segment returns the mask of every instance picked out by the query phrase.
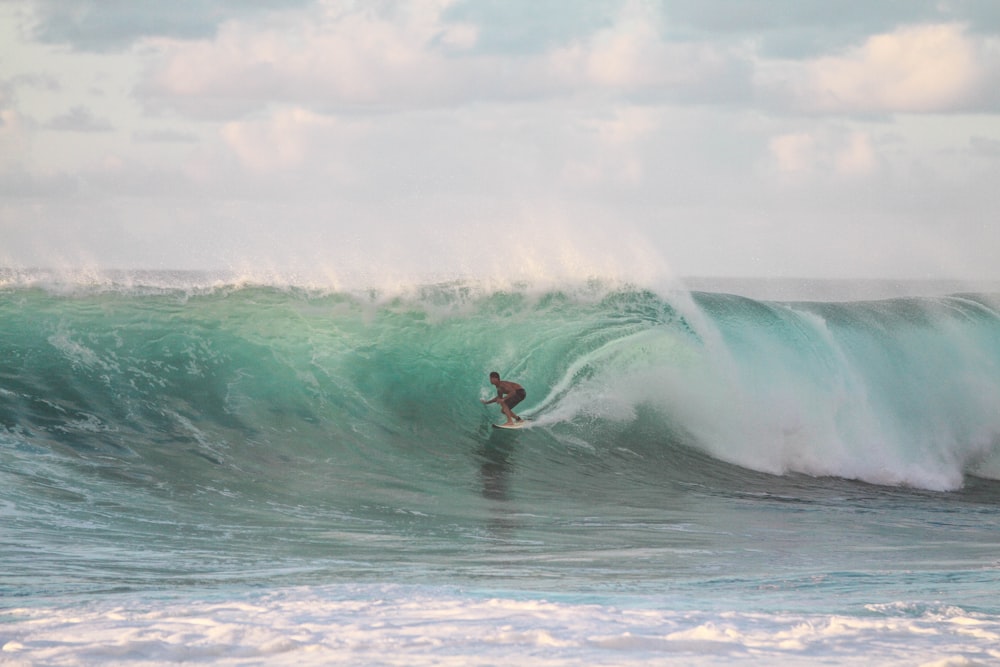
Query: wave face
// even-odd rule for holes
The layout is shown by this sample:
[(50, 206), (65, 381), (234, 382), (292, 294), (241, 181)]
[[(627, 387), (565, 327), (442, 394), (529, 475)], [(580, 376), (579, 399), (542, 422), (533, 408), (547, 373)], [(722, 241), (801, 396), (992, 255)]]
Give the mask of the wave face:
[[(64, 571), (67, 589), (79, 584), (79, 568), (101, 587), (195, 577), (208, 569), (232, 577), (296, 577), (321, 558), (347, 572), (363, 572), (377, 560), (405, 573), (419, 535), (422, 561), (489, 574), (493, 556), (470, 556), (467, 541), (491, 541), (529, 514), (537, 518), (518, 547), (532, 559), (530, 532), (567, 535), (557, 554), (581, 549), (579, 526), (591, 520), (585, 507), (605, 502), (607, 530), (624, 530), (641, 516), (683, 528), (691, 493), (831, 493), (829, 477), (926, 490), (956, 490), (1000, 472), (1000, 316), (997, 297), (973, 294), (846, 303), (775, 303), (716, 293), (671, 293), (596, 284), (538, 291), (454, 282), (416, 288), (391, 296), (262, 286), (168, 287), (107, 286), (54, 289), (12, 284), (0, 291), (0, 459), (5, 484), (1, 499), (19, 530), (11, 548), (27, 588)], [(529, 395), (518, 411), (533, 419), (530, 428), (511, 434), (490, 429), (500, 412), (478, 401), (492, 395), (486, 376), (492, 369), (525, 385)], [(497, 502), (514, 499), (523, 513), (497, 513)], [(649, 539), (647, 529), (627, 536), (634, 545)]]

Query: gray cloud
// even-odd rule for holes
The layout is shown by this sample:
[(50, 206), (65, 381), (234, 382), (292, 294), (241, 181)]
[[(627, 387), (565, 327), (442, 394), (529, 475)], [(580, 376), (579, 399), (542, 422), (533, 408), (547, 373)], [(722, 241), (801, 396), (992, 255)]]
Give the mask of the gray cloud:
[(992, 0), (958, 0), (943, 2), (936, 0), (908, 0), (904, 2), (872, 2), (868, 0), (840, 0), (834, 3), (823, 0), (742, 0), (738, 3), (700, 0), (662, 0), (658, 4), (662, 9), (668, 33), (680, 38), (709, 37), (722, 40), (751, 39), (756, 43), (760, 54), (768, 58), (807, 59), (843, 50), (862, 43), (873, 34), (892, 32), (901, 26), (949, 22), (969, 23), (991, 33), (1000, 27), (1000, 7)]
[(577, 11), (566, 11), (566, 5), (559, 0), (463, 0), (449, 7), (443, 15), (447, 20), (472, 23), (478, 27), (479, 35), (473, 51), (480, 54), (517, 55), (536, 55), (585, 37), (598, 30), (611, 27), (621, 7), (621, 0), (596, 0), (579, 6)]
[(36, 199), (49, 201), (74, 196), (80, 192), (80, 179), (66, 173), (60, 173), (41, 175), (33, 175), (22, 168), (5, 170), (0, 181), (0, 196), (7, 200), (27, 200)]
[(982, 156), (992, 158), (1000, 158), (1000, 139), (996, 139), (979, 136), (972, 136), (969, 141), (969, 147), (973, 155)]
[[(1000, 29), (1000, 6), (993, 0), (910, 0), (900, 3), (881, 3), (868, 0), (742, 0), (738, 2), (702, 0), (658, 0), (646, 3), (662, 17), (662, 27), (670, 39), (683, 41), (714, 36), (721, 39), (752, 37), (760, 42), (762, 53), (772, 57), (810, 57), (859, 42), (872, 33), (890, 31), (902, 24), (950, 21), (968, 22), (976, 30), (994, 32)], [(67, 44), (80, 50), (101, 52), (126, 48), (143, 37), (156, 36), (190, 40), (212, 38), (224, 21), (259, 17), (314, 6), (317, 0), (210, 0), (176, 3), (145, 3), (122, 0), (34, 0), (33, 36), (41, 42)], [(446, 8), (446, 19), (477, 24), (481, 35), (475, 49), (482, 53), (538, 53), (566, 44), (612, 24), (623, 0), (594, 0), (569, 7), (561, 0), (462, 0)], [(366, 3), (366, 11), (390, 13), (406, 7), (407, 2)]]
[(53, 118), (43, 126), (51, 130), (78, 132), (108, 132), (114, 129), (108, 120), (95, 117), (87, 107), (81, 106), (75, 106), (66, 113)]
[(77, 50), (103, 52), (124, 49), (142, 37), (159, 36), (186, 39), (207, 38), (213, 36), (221, 23), (235, 17), (252, 16), (309, 4), (310, 0), (203, 0), (196, 2), (136, 2), (132, 0), (35, 0), (36, 16), (32, 31), (36, 39), (48, 43), (68, 44)]
[(149, 131), (133, 132), (132, 137), (133, 141), (141, 143), (177, 143), (188, 144), (198, 142), (198, 137), (195, 133), (172, 130), (153, 130)]

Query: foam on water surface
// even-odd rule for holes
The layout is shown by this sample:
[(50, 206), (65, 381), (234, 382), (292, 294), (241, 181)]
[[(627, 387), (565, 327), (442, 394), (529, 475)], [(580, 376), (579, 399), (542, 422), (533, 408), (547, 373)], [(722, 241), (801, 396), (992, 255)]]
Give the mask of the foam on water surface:
[(199, 598), (114, 596), (79, 607), (25, 607), (5, 612), (0, 651), (9, 664), (94, 665), (123, 662), (137, 665), (179, 663), (306, 665), (341, 664), (420, 665), (492, 664), (515, 658), (522, 665), (740, 664), (745, 665), (871, 664), (886, 665), (986, 665), (1000, 659), (1000, 618), (946, 605), (873, 605), (860, 615), (672, 611), (668, 600), (642, 599), (631, 605), (565, 601), (486, 594), (469, 595), (454, 589), (389, 586), (324, 586), (286, 589), (227, 597), (220, 593)]

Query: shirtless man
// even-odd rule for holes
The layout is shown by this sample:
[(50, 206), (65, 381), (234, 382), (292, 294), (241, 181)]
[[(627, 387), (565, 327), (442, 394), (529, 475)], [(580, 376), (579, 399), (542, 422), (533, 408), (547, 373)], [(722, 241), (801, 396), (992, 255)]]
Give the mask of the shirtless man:
[(493, 399), (480, 401), (485, 405), (492, 403), (499, 403), (500, 407), (507, 418), (505, 425), (511, 425), (523, 419), (514, 413), (511, 409), (526, 398), (526, 391), (522, 386), (514, 382), (501, 380), (498, 372), (493, 371), (489, 376), (491, 384), (497, 387), (497, 396)]

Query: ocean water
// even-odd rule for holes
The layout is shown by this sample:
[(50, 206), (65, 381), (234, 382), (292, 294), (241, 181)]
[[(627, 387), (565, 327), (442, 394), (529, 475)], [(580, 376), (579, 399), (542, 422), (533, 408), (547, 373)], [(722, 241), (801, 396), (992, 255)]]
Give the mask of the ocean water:
[[(597, 280), (541, 286), (450, 280), (376, 291), (229, 280), (198, 274), (133, 274), (60, 280), (39, 272), (6, 272), (0, 279), (0, 660), (11, 665), (198, 664), (249, 665), (581, 665), (989, 665), (1000, 661), (1000, 296), (990, 291), (888, 295), (791, 300), (720, 287), (654, 287)], [(496, 406), (482, 406), (492, 369), (526, 386), (529, 427), (512, 433), (490, 428), (502, 418)]]

